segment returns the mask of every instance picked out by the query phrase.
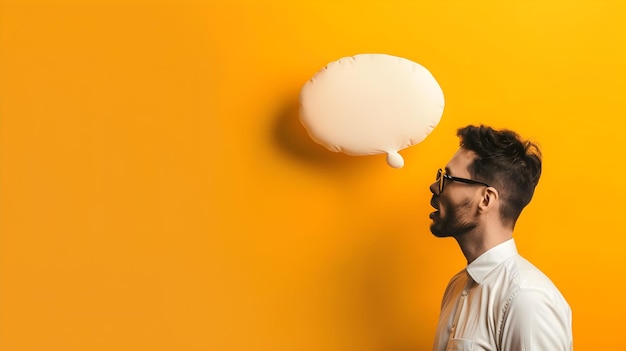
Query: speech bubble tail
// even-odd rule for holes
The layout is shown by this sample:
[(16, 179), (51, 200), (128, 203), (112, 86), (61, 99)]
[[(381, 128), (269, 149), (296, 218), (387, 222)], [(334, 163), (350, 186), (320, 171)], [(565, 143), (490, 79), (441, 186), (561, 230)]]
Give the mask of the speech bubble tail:
[(402, 168), (404, 165), (404, 160), (400, 154), (396, 151), (392, 151), (387, 153), (387, 159), (386, 157), (387, 162), (391, 167), (396, 168)]

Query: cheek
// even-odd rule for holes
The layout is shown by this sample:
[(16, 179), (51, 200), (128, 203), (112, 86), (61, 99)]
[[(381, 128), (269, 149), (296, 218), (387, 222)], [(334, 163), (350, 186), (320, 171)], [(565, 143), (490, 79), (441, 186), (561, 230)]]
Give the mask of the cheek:
[(446, 214), (456, 216), (461, 215), (465, 215), (471, 212), (472, 201), (470, 198), (456, 199), (445, 198), (440, 200), (439, 206), (440, 216), (445, 216)]

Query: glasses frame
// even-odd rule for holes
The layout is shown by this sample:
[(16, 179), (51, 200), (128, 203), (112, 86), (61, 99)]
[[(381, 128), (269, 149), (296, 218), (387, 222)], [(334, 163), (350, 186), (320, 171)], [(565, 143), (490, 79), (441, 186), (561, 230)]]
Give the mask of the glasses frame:
[(492, 187), (486, 183), (470, 179), (465, 178), (461, 178), (448, 175), (445, 169), (440, 168), (437, 172), (436, 180), (439, 186), (439, 193), (442, 193), (445, 187), (445, 179), (452, 181), (454, 181), (472, 185), (482, 185), (488, 187)]

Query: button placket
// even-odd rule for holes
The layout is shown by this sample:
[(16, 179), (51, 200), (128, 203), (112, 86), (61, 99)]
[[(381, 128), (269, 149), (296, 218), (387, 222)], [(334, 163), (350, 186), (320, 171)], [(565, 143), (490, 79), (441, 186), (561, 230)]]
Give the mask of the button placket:
[(456, 338), (456, 334), (457, 328), (461, 313), (465, 307), (468, 294), (469, 294), (469, 290), (473, 283), (473, 280), (470, 278), (467, 283), (465, 289), (461, 293), (458, 300), (454, 318), (453, 321), (450, 332), (450, 339)]

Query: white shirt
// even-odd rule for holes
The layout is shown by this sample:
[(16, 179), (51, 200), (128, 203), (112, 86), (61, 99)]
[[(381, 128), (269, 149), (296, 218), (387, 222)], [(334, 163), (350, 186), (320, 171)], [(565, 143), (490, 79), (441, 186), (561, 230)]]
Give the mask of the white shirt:
[(484, 350), (517, 351), (549, 351), (572, 350), (572, 317), (570, 307), (559, 291), (546, 275), (518, 254), (514, 240), (510, 239), (484, 253), (451, 279), (443, 297), (439, 321), (433, 347), (433, 351), (473, 351)]

